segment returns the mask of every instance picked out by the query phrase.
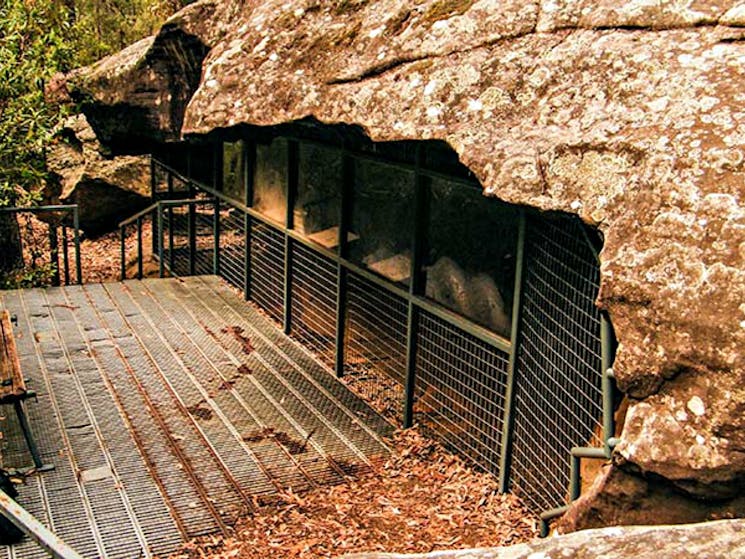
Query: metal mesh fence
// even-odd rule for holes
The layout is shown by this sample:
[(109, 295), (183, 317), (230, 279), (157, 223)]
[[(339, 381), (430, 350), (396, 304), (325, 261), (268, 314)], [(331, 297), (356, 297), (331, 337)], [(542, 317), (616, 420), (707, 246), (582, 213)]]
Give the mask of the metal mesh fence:
[(331, 260), (298, 243), (292, 243), (292, 249), (291, 334), (311, 349), (323, 362), (332, 367), (334, 365), (335, 351), (337, 271), (337, 265)]
[(219, 265), (220, 275), (236, 288), (243, 289), (245, 281), (245, 252), (246, 248), (245, 237), (245, 222), (244, 213), (237, 209), (222, 209), (219, 216), (220, 224), (220, 248), (219, 255), (220, 261)]
[(251, 227), (250, 249), (251, 253), (251, 299), (272, 318), (281, 323), (283, 316), (284, 268), (284, 237), (282, 232), (264, 223), (254, 220)]
[(408, 305), (406, 300), (352, 273), (348, 273), (346, 313), (344, 381), (357, 393), (368, 401), (382, 416), (397, 424), (402, 423), (406, 359)]
[(495, 475), (499, 474), (500, 456), (509, 354), (493, 347), (443, 320), (426, 312), (421, 312), (418, 336), (418, 349), (416, 367), (416, 394), (414, 406), (415, 421), (431, 434), (462, 453), (476, 464)]
[(533, 218), (528, 223), (520, 344), (517, 366), (515, 392), (515, 423), (511, 470), (513, 489), (537, 509), (545, 510), (563, 505), (569, 478), (569, 458), (571, 446), (600, 445), (598, 422), (602, 415), (600, 314), (594, 303), (599, 287), (599, 267), (581, 229), (583, 225), (576, 218), (564, 218), (553, 220)]

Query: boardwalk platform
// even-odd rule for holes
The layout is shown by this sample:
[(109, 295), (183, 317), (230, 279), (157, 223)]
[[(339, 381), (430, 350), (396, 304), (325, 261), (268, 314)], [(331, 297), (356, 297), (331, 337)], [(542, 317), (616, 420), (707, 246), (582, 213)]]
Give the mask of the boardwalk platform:
[[(39, 400), (27, 402), (27, 409), (44, 461), (54, 463), (56, 470), (30, 477), (20, 491), (19, 502), (85, 557), (130, 558), (169, 555), (187, 538), (228, 530), (235, 520), (270, 501), (284, 488), (300, 491), (319, 485), (339, 483), (385, 457), (388, 451), (382, 440), (392, 427), (332, 376), (331, 372), (217, 278), (209, 276), (180, 279), (160, 279), (0, 293), (0, 305), (19, 317), (16, 334), (23, 372)], [(12, 410), (1, 409), (0, 424), (4, 468), (27, 466), (31, 461)], [(3, 550), (8, 557), (30, 558), (46, 556), (32, 541)]]

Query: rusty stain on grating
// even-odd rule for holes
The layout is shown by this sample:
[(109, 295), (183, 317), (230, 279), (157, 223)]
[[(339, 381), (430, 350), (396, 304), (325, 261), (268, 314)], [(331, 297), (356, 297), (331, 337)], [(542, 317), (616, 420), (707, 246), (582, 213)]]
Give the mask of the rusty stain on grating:
[[(273, 499), (280, 489), (300, 490), (322, 484), (337, 483), (364, 470), (389, 451), (381, 440), (392, 427), (346, 389), (322, 365), (214, 277), (139, 281), (10, 292), (0, 294), (0, 305), (19, 316), (18, 344), (22, 367), (39, 399), (27, 407), (44, 459), (55, 463), (56, 470), (27, 479), (18, 500), (85, 557), (150, 557), (172, 553), (187, 538), (226, 530), (236, 518)], [(23, 466), (29, 461), (12, 414), (2, 414), (4, 467)], [(14, 548), (15, 558), (42, 556), (32, 541)]]

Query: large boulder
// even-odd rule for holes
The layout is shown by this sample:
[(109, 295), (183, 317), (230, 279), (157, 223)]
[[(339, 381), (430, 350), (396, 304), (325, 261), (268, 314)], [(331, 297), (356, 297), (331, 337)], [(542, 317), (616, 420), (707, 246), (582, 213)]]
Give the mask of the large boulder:
[[(576, 213), (604, 233), (599, 305), (610, 313), (620, 344), (614, 368), (619, 387), (633, 399), (611, 469), (613, 474), (594, 496), (596, 508), (626, 480), (667, 484), (696, 515), (702, 506), (714, 515), (723, 500), (737, 499), (745, 490), (745, 451), (742, 432), (745, 377), (745, 212), (743, 201), (745, 173), (745, 4), (716, 1), (460, 0), (267, 0), (255, 3), (202, 1), (173, 17), (157, 37), (65, 79), (56, 87), (81, 100), (96, 129), (123, 126), (112, 137), (119, 145), (142, 135), (158, 139), (201, 134), (242, 124), (275, 125), (311, 117), (321, 122), (357, 124), (374, 140), (437, 139), (447, 141), (482, 182), (486, 194), (517, 204)], [(122, 107), (138, 107), (148, 117), (130, 130), (114, 120)], [(681, 516), (660, 506), (655, 521)], [(173, 65), (159, 58), (175, 56)]]
[(715, 522), (676, 526), (642, 527), (615, 527), (582, 531), (567, 535), (506, 547), (436, 552), (423, 554), (390, 554), (374, 552), (345, 555), (340, 559), (545, 559), (567, 557), (587, 559), (620, 558), (646, 559), (673, 558), (679, 559), (732, 558), (745, 556), (745, 520), (726, 520)]
[(86, 233), (93, 234), (112, 230), (120, 220), (140, 210), (150, 202), (150, 165), (148, 156), (138, 155), (111, 156), (98, 140), (83, 114), (68, 118), (48, 150), (47, 161), (50, 177), (45, 195), (51, 203), (78, 204), (79, 208), (80, 226)]

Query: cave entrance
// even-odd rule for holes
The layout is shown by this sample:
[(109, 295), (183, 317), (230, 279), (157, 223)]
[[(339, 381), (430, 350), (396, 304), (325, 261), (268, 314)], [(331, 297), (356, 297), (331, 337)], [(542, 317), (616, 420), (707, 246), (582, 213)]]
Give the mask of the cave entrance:
[(371, 142), (358, 128), (303, 122), (268, 128), (242, 127), (167, 147), (164, 163), (154, 162), (153, 197), (194, 198), (192, 205), (171, 206), (161, 215), (160, 255), (174, 274), (214, 273), (221, 276), (244, 294), (390, 421), (406, 427), (415, 423), (500, 479), (503, 490), (518, 492), (537, 512), (563, 505), (570, 476), (570, 448), (586, 445), (602, 447), (612, 433), (603, 432), (603, 371), (609, 367), (609, 337), (602, 335), (604, 320), (594, 303), (599, 290), (599, 235), (574, 216), (515, 206), (483, 196), (480, 184), (446, 143), (434, 141)]

